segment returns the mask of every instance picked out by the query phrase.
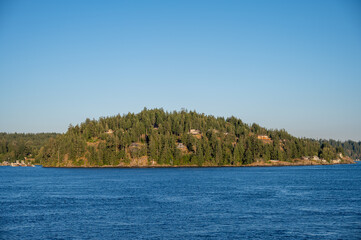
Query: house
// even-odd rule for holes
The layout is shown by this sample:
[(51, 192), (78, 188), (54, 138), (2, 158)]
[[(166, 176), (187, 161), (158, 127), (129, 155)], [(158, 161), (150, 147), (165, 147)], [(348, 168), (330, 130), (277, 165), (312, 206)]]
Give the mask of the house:
[(266, 135), (258, 135), (257, 138), (261, 140), (272, 140)]
[(189, 133), (193, 135), (197, 135), (200, 134), (200, 130), (194, 129), (190, 129)]
[(105, 133), (109, 134), (113, 134), (115, 132), (111, 129), (110, 129), (106, 132)]
[(319, 157), (315, 155), (316, 156), (313, 156), (312, 160), (319, 161), (321, 159)]
[(182, 143), (177, 143), (177, 146), (176, 147), (181, 150), (186, 150), (186, 146)]
[(137, 143), (131, 143), (130, 146), (132, 148), (136, 148), (141, 147), (141, 144)]

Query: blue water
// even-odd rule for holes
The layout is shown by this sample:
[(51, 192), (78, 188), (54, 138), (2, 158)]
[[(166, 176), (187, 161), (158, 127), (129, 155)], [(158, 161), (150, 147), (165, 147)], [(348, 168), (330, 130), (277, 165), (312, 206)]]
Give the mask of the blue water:
[(191, 168), (169, 169), (66, 169), (44, 168), (0, 167), (0, 239), (199, 239), (203, 238), (214, 239), (361, 239), (361, 163), (354, 165), (349, 165), (258, 168)]

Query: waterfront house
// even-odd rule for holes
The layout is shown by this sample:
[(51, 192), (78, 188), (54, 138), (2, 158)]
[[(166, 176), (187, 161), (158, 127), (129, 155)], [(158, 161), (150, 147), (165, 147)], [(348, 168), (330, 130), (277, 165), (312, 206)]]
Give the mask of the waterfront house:
[(266, 135), (258, 135), (257, 138), (261, 140), (272, 140)]

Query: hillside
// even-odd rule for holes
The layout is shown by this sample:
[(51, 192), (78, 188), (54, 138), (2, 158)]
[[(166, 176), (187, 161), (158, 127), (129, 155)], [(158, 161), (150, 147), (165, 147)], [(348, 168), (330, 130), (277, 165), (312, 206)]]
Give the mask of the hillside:
[(234, 117), (226, 118), (210, 116), (190, 111), (166, 112), (162, 109), (155, 109), (149, 110), (145, 109), (137, 114), (129, 113), (125, 115), (120, 115), (92, 120), (88, 119), (79, 125), (69, 127), (67, 132), (49, 140), (47, 144), (38, 151), (37, 159), (45, 166), (69, 167), (134, 166), (233, 166), (265, 164), (276, 165), (304, 164), (331, 163), (333, 159), (342, 162), (347, 160), (340, 157), (343, 148), (335, 148), (326, 143), (320, 143), (315, 140), (295, 138), (283, 130), (268, 130), (256, 124), (248, 125)]

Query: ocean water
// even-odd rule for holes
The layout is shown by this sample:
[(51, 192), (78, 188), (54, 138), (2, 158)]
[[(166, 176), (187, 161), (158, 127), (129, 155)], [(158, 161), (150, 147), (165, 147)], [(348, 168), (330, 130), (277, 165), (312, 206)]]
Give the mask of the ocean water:
[(361, 239), (361, 163), (352, 165), (238, 168), (196, 168), (134, 169), (75, 169), (0, 167), (0, 239)]

